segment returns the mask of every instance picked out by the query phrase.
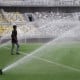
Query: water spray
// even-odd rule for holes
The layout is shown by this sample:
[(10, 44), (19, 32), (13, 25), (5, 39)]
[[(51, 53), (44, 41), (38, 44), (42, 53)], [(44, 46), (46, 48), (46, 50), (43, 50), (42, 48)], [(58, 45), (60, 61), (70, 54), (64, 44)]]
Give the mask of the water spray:
[(47, 47), (49, 47), (47, 46), (55, 42), (56, 44), (56, 40), (57, 41), (63, 38), (64, 37), (70, 32), (75, 29), (80, 28), (78, 27), (73, 27), (75, 28), (71, 28), (71, 29), (66, 31), (62, 34), (60, 35), (55, 39), (47, 43), (38, 49), (23, 57), (17, 61), (13, 63), (10, 65), (9, 65), (3, 69), (3, 73), (4, 72), (11, 69), (16, 66), (23, 63), (26, 58), (28, 62), (30, 60), (33, 58), (33, 55)]

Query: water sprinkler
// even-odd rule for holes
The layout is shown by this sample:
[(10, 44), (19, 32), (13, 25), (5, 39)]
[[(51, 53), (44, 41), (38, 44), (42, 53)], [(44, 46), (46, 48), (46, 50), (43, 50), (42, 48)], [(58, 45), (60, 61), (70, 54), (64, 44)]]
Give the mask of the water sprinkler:
[(0, 75), (4, 74), (3, 73), (1, 68), (0, 71)]

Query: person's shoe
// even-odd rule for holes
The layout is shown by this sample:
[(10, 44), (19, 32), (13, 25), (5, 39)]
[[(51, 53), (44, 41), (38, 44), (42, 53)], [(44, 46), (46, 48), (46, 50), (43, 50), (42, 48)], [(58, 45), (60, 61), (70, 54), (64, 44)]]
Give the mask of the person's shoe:
[(20, 53), (18, 52), (15, 54), (20, 55)]
[(11, 55), (14, 55), (12, 52)]
[(11, 55), (14, 55), (12, 52)]

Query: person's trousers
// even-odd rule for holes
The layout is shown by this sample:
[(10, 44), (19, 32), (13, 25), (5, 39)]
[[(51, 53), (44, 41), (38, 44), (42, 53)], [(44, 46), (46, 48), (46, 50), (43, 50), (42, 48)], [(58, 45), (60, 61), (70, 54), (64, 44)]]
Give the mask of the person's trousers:
[(13, 54), (14, 48), (16, 44), (16, 52), (17, 54), (19, 50), (19, 46), (18, 42), (16, 43), (12, 43), (11, 54)]

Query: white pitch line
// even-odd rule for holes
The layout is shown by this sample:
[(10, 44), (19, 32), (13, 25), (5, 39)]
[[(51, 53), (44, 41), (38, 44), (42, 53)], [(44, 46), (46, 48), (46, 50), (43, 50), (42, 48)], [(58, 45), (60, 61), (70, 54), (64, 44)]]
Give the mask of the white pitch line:
[[(40, 57), (35, 56), (32, 57), (34, 58), (35, 57), (36, 59), (44, 61), (49, 63), (54, 64), (61, 67), (75, 71), (80, 72), (80, 69), (74, 68), (73, 67), (62, 64), (51, 61)], [(5, 47), (3, 48), (9, 49), (11, 48)], [(25, 54), (25, 53), (20, 51), (20, 53)]]
[(52, 61), (39, 57), (35, 56), (33, 57), (35, 58), (42, 61), (52, 64), (54, 64), (61, 67), (72, 70), (78, 72), (80, 72), (80, 69), (79, 69), (69, 66), (62, 64)]
[(1, 48), (11, 43), (10, 42), (9, 40), (8, 42), (1, 44), (0, 47)]

